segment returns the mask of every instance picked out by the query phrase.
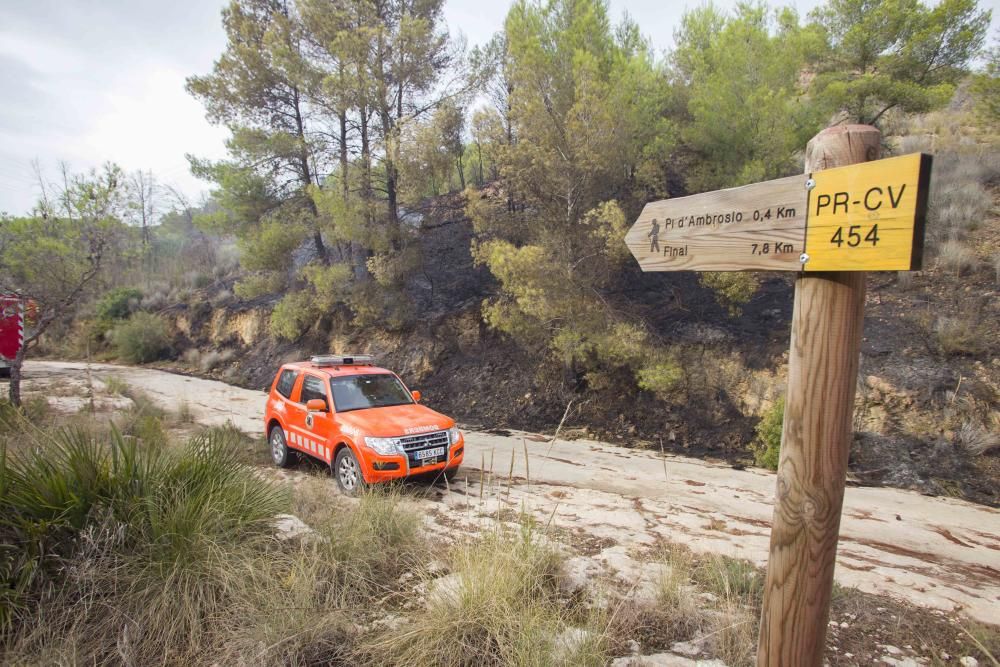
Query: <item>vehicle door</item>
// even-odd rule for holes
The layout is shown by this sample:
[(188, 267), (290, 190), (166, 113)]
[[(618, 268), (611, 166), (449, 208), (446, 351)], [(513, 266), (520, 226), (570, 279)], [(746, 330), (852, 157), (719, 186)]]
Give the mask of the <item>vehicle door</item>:
[[(329, 395), (328, 383), (320, 376), (309, 373), (304, 373), (297, 406), (302, 414), (301, 426), (296, 430), (299, 449), (328, 463), (332, 460), (333, 441), (337, 434), (337, 428), (331, 409), (332, 401)], [(321, 399), (325, 405), (325, 409), (321, 411), (307, 411), (306, 406), (309, 400)]]
[(292, 399), (299, 373), (292, 369), (286, 368), (281, 370), (274, 385), (274, 389), (269, 395), (269, 417), (276, 417), (287, 432), (290, 422), (296, 417), (289, 412), (295, 409), (296, 405)]
[(283, 401), (286, 433), (286, 442), (289, 447), (296, 450), (305, 451), (302, 436), (305, 429), (305, 421), (306, 413), (305, 406), (300, 401), (300, 395), (304, 376), (301, 372), (293, 371), (295, 374), (292, 387), (287, 399)]

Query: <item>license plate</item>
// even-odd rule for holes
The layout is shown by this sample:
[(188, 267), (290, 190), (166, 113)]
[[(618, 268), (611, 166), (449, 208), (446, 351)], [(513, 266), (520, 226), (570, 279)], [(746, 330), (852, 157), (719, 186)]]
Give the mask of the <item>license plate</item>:
[(419, 460), (425, 461), (428, 459), (435, 459), (444, 455), (445, 451), (444, 447), (439, 447), (437, 448), (428, 449), (415, 452), (415, 457)]

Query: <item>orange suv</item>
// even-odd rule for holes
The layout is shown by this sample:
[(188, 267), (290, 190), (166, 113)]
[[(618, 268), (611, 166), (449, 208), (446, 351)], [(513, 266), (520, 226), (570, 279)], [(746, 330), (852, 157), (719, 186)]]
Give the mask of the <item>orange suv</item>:
[(301, 453), (329, 464), (338, 484), (345, 493), (354, 494), (369, 484), (426, 474), (442, 474), (451, 481), (464, 457), (464, 438), (452, 419), (419, 404), (420, 392), (408, 390), (396, 374), (373, 365), (373, 357), (366, 355), (325, 355), (312, 357), (310, 361), (286, 364), (279, 369), (272, 384), (265, 411), (265, 426), (272, 457), (276, 465), (287, 468)]

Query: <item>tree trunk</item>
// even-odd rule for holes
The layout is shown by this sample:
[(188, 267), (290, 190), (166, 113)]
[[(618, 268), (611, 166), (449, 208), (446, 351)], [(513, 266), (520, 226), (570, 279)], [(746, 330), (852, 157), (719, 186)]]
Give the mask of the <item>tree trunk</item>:
[(21, 406), (21, 388), (22, 370), (25, 354), (23, 345), (18, 351), (12, 364), (11, 369), (9, 389), (9, 399), (11, 404), (16, 407)]
[(349, 190), (348, 171), (349, 167), (348, 148), (347, 114), (346, 110), (341, 110), (338, 115), (340, 130), (340, 147), (339, 155), (341, 174), (343, 202), (347, 203), (349, 196)]
[[(372, 196), (371, 177), (371, 158), (369, 132), (369, 118), (367, 102), (361, 102), (360, 107), (360, 129), (362, 164), (363, 171), (361, 188), (366, 224), (371, 227), (371, 200)], [(360, 244), (354, 244), (354, 270), (355, 278), (359, 280), (366, 280), (368, 276), (367, 264), (368, 250)]]
[(362, 103), (360, 109), (360, 128), (361, 150), (363, 175), (362, 180), (362, 194), (366, 204), (368, 204), (371, 196), (371, 154), (369, 132), (369, 117), (367, 103)]
[(477, 185), (481, 188), (484, 182), (484, 174), (482, 154), (481, 143), (477, 140), (476, 144), (477, 146), (477, 150), (479, 169), (479, 175)]
[(396, 130), (391, 123), (388, 114), (384, 114), (382, 119), (383, 125), (383, 135), (386, 139), (385, 154), (385, 162), (388, 224), (390, 233), (390, 244), (393, 250), (400, 250), (400, 224), (398, 212), (398, 194), (397, 190), (398, 176), (395, 158), (393, 154), (398, 142), (395, 134)]
[(318, 225), (318, 212), (312, 197), (308, 192), (308, 188), (313, 184), (313, 175), (309, 163), (309, 159), (304, 132), (304, 123), (301, 115), (299, 94), (297, 89), (293, 89), (296, 126), (297, 137), (301, 143), (301, 148), (299, 156), (301, 179), (311, 213), (313, 217), (313, 242), (318, 258), (323, 265), (328, 264), (328, 252), (323, 240), (321, 231)]
[(400, 241), (399, 236), (399, 227), (397, 183), (398, 177), (394, 160), (387, 156), (386, 163), (387, 214), (391, 237), (390, 241), (393, 249), (398, 250)]
[[(507, 91), (505, 115), (505, 131), (507, 142), (507, 146), (511, 147), (513, 143), (512, 106), (510, 102), (513, 90), (513, 86), (508, 83), (507, 87)], [(517, 210), (513, 188), (508, 182), (508, 187), (507, 206), (508, 212), (513, 213)]]

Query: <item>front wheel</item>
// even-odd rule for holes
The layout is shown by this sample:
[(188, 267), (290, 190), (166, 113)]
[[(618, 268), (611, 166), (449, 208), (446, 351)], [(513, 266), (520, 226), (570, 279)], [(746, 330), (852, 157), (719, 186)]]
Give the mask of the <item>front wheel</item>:
[(334, 465), (334, 475), (341, 490), (348, 495), (357, 495), (366, 485), (360, 466), (354, 454), (350, 448), (345, 446), (337, 454)]
[(271, 429), (269, 436), (269, 442), (272, 459), (277, 466), (283, 468), (287, 468), (295, 462), (296, 458), (296, 454), (288, 449), (284, 433), (280, 426), (276, 426)]
[(450, 483), (454, 481), (458, 475), (460, 468), (457, 466), (450, 468), (446, 468), (444, 471), (444, 476), (447, 480)]

